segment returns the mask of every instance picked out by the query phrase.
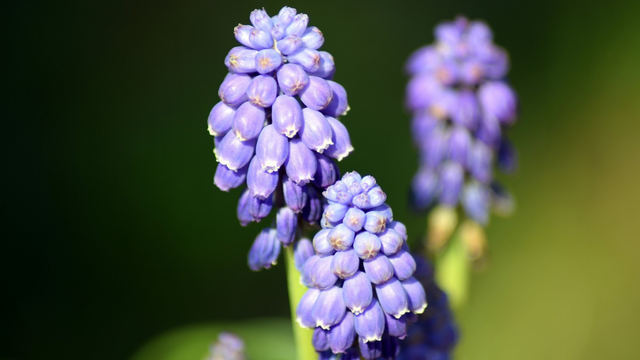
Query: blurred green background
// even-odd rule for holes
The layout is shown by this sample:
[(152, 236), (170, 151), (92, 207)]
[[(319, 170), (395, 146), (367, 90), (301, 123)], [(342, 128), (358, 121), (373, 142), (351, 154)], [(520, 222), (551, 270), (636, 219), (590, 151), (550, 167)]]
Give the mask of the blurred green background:
[(522, 116), (509, 135), (520, 151), (521, 165), (518, 175), (504, 180), (517, 197), (518, 209), (513, 219), (494, 218), (489, 228), (490, 264), (484, 272), (474, 275), (469, 307), (460, 316), (463, 334), (458, 359), (631, 359), (640, 357), (640, 260), (640, 211), (640, 67), (640, 2), (632, 1), (322, 1), (309, 2), (207, 1), (131, 1), (10, 2), (4, 5), (4, 72), (3, 217), (0, 359), (128, 359), (148, 341), (175, 328), (268, 317), (289, 316), (283, 266), (254, 274), (246, 267), (246, 252), (263, 224), (240, 228), (234, 214), (239, 191), (223, 194), (211, 184), (216, 165), (205, 121), (226, 71), (222, 60), (235, 42), (232, 31), (237, 22), (248, 23), (250, 10), (263, 6), (273, 14), (286, 4), (310, 15), (310, 23), (322, 29), (326, 40), (323, 50), (333, 53), (338, 67), (335, 79), (347, 89), (352, 110), (344, 119), (356, 149), (339, 167), (374, 175), (386, 191), (397, 218), (406, 223), (415, 242), (424, 229), (425, 218), (409, 213), (406, 193), (418, 159), (410, 141), (409, 118), (401, 106), (406, 80), (401, 67), (411, 51), (432, 41), (433, 26), (458, 14), (486, 20), (495, 32), (496, 42), (510, 51), (512, 63), (510, 78), (521, 99)]

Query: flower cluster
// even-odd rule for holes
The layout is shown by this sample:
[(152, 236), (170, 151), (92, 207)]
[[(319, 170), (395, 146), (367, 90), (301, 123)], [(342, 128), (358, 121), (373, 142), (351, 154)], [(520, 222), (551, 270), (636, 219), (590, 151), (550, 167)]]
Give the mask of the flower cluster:
[(210, 353), (206, 360), (246, 360), (244, 345), (244, 343), (241, 338), (231, 333), (225, 332), (219, 334), (218, 339), (210, 348)]
[(208, 120), (208, 132), (215, 137), (215, 154), (218, 164), (214, 178), (214, 184), (224, 192), (247, 183), (247, 188), (240, 197), (236, 213), (242, 225), (261, 220), (270, 213), (275, 204), (280, 207), (277, 216), (277, 229), (266, 229), (259, 234), (249, 256), (250, 267), (255, 270), (271, 267), (280, 250), (278, 241), (285, 245), (293, 243), (300, 215), (307, 223), (318, 222), (322, 212), (322, 203), (318, 194), (339, 176), (335, 160), (339, 161), (353, 150), (347, 129), (337, 118), (348, 111), (347, 94), (343, 87), (332, 80), (335, 69), (333, 58), (329, 53), (317, 50), (325, 43), (319, 28), (308, 26), (308, 16), (288, 7), (283, 7), (277, 15), (270, 17), (265, 10), (254, 10), (250, 17), (252, 25), (238, 25), (234, 31), (236, 39), (242, 45), (232, 48), (224, 60), (229, 72), (218, 90), (220, 101), (211, 110)]
[(408, 319), (423, 312), (427, 306), (425, 289), (413, 276), (417, 265), (406, 244), (406, 229), (402, 223), (394, 221), (391, 208), (385, 204), (386, 195), (372, 176), (361, 177), (358, 173), (350, 172), (323, 193), (329, 204), (324, 210), (321, 229), (313, 239), (314, 255), (310, 256), (310, 243), (299, 250), (300, 258), (308, 257), (302, 268), (301, 281), (308, 289), (297, 307), (297, 320), (303, 327), (314, 328), (313, 345), (323, 358), (330, 358), (332, 354), (343, 354), (342, 359), (356, 359), (360, 356), (366, 359), (395, 358), (399, 351), (399, 340), (406, 336)]
[(449, 304), (447, 296), (436, 284), (433, 275), (433, 269), (425, 258), (414, 254), (417, 265), (415, 276), (425, 287), (427, 299), (429, 306), (424, 313), (418, 316), (417, 320), (409, 326), (407, 336), (403, 342), (398, 360), (445, 360), (451, 358), (451, 353), (458, 340), (458, 333)]
[(515, 122), (517, 111), (517, 99), (514, 92), (504, 79), (510, 65), (506, 52), (493, 43), (491, 30), (482, 22), (470, 22), (465, 18), (461, 17), (452, 22), (439, 25), (435, 31), (436, 43), (417, 50), (408, 61), (407, 70), (412, 77), (408, 85), (406, 103), (413, 116), (412, 124), (414, 139), (420, 151), (421, 166), (412, 183), (414, 205), (421, 210), (438, 203), (454, 208), (460, 201), (468, 216), (481, 224), (486, 224), (490, 205), (497, 203), (504, 204), (505, 190), (493, 179), (493, 168), (496, 158), (499, 169), (510, 173), (517, 167), (515, 149), (504, 136), (504, 132)]

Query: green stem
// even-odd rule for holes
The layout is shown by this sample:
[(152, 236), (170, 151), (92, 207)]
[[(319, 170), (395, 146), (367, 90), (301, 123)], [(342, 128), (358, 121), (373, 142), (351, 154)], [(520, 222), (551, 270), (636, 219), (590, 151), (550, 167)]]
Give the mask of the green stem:
[(299, 302), (307, 289), (300, 282), (300, 274), (295, 267), (293, 249), (293, 245), (285, 247), (285, 263), (287, 275), (287, 280), (291, 315), (295, 344), (297, 354), (296, 358), (300, 360), (313, 359), (317, 358), (317, 354), (314, 349), (312, 343), (313, 330), (301, 327), (296, 321), (296, 309)]
[(461, 235), (460, 226), (449, 240), (449, 243), (443, 253), (436, 258), (435, 267), (435, 274), (436, 280), (441, 288), (448, 294), (452, 308), (457, 311), (464, 306), (467, 300), (470, 280), (470, 266), (467, 249)]

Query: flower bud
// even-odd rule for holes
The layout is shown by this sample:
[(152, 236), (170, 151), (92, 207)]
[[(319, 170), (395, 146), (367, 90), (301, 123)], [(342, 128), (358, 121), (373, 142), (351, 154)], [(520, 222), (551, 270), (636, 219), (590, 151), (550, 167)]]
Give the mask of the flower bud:
[(254, 27), (266, 32), (269, 32), (273, 26), (272, 20), (268, 15), (264, 9), (260, 10), (256, 9), (251, 12), (250, 16), (250, 20)]
[(239, 24), (239, 25), (234, 28), (234, 35), (237, 41), (241, 43), (243, 45), (248, 47), (253, 48), (253, 46), (249, 39), (251, 31), (254, 29), (252, 26)]
[(426, 296), (425, 291), (421, 283), (411, 276), (410, 278), (406, 280), (401, 283), (406, 293), (408, 301), (408, 306), (411, 311), (416, 314), (420, 314), (423, 313), (427, 306)]
[(323, 153), (328, 156), (336, 159), (340, 161), (345, 157), (349, 155), (354, 149), (351, 143), (350, 137), (348, 132), (345, 126), (338, 120), (331, 117), (325, 117), (331, 126), (332, 134), (333, 134), (331, 139), (332, 143)]
[(335, 275), (342, 279), (347, 279), (353, 276), (358, 270), (361, 261), (353, 249), (349, 249), (344, 251), (339, 251), (334, 254), (331, 265), (332, 271)]
[(343, 299), (342, 288), (334, 286), (329, 289), (321, 291), (315, 304), (312, 311), (312, 317), (317, 321), (315, 325), (327, 330), (341, 321), (344, 316), (346, 309)]
[(406, 316), (403, 316), (397, 319), (396, 318), (385, 313), (385, 319), (387, 327), (387, 333), (392, 337), (396, 337), (400, 339), (404, 339), (407, 334), (407, 329)]
[(296, 135), (299, 130), (302, 126), (303, 122), (302, 110), (299, 104), (293, 97), (285, 95), (280, 95), (275, 101), (272, 108), (272, 117), (273, 125), (277, 132), (290, 138)]
[(381, 242), (377, 236), (368, 232), (362, 232), (357, 234), (355, 238), (353, 247), (356, 252), (361, 259), (365, 260), (372, 259), (379, 251), (381, 247)]
[(273, 45), (274, 41), (269, 32), (262, 31), (258, 29), (253, 28), (249, 34), (249, 40), (251, 44), (251, 47), (257, 50), (270, 49)]
[(270, 72), (278, 68), (282, 63), (282, 58), (281, 54), (277, 51), (272, 49), (265, 49), (259, 51), (256, 56), (256, 65), (257, 71), (261, 74), (265, 74)]
[(303, 119), (303, 124), (299, 131), (300, 138), (306, 147), (317, 152), (321, 153), (331, 145), (332, 145), (332, 130), (330, 125), (326, 118), (320, 112), (307, 108), (302, 109)]
[(249, 267), (254, 271), (257, 271), (263, 268), (267, 269), (276, 264), (276, 261), (280, 251), (280, 244), (276, 239), (276, 234), (275, 229), (263, 229), (256, 239), (249, 253), (248, 258)]
[(320, 67), (321, 57), (318, 51), (302, 47), (287, 57), (288, 61), (293, 64), (298, 64), (308, 72), (313, 72), (317, 71)]
[(264, 75), (261, 75), (254, 77), (247, 91), (247, 94), (250, 102), (255, 105), (261, 107), (270, 107), (274, 102), (278, 93), (278, 87), (276, 81), (272, 76)]
[(367, 341), (362, 337), (358, 336), (358, 345), (360, 352), (361, 356), (366, 360), (375, 360), (379, 359), (382, 355), (382, 341)]
[(272, 204), (273, 196), (270, 196), (265, 199), (261, 199), (257, 197), (252, 194), (252, 198), (248, 200), (249, 204), (249, 212), (253, 217), (257, 221), (259, 221), (265, 217), (269, 214), (272, 208)]
[(320, 220), (322, 213), (322, 202), (319, 197), (315, 188), (311, 186), (307, 186), (306, 189), (308, 199), (307, 203), (303, 209), (302, 213), (302, 217), (308, 224), (313, 224)]
[(414, 273), (416, 269), (416, 264), (415, 260), (412, 255), (408, 252), (404, 250), (399, 250), (397, 254), (388, 257), (393, 267), (395, 277), (402, 281), (407, 279), (411, 277)]
[(387, 229), (392, 229), (396, 231), (405, 241), (408, 239), (406, 226), (402, 223), (397, 221), (392, 221), (387, 224)]
[(381, 233), (386, 230), (386, 225), (387, 219), (381, 212), (377, 211), (370, 211), (366, 213), (364, 228), (367, 232), (376, 233)]
[(252, 159), (256, 143), (255, 139), (241, 142), (233, 132), (228, 132), (223, 138), (220, 144), (217, 148), (217, 161), (221, 164), (226, 165), (231, 171), (237, 171), (249, 163)]
[(263, 127), (265, 120), (265, 109), (256, 106), (249, 102), (244, 102), (238, 109), (234, 117), (233, 126), (232, 125), (233, 131), (240, 141), (252, 140), (258, 137)]
[(385, 283), (379, 285), (375, 285), (376, 293), (379, 302), (384, 312), (397, 318), (410, 311), (407, 296), (400, 281), (393, 277)]
[(333, 97), (333, 90), (327, 81), (317, 76), (309, 76), (309, 82), (306, 87), (301, 90), (299, 94), (301, 100), (308, 108), (319, 111), (326, 108), (330, 103)]
[(244, 226), (248, 225), (249, 223), (253, 221), (253, 216), (249, 212), (249, 201), (252, 197), (249, 190), (247, 188), (242, 194), (239, 199), (237, 207), (237, 216), (239, 220), (241, 225)]
[(257, 158), (255, 156), (248, 167), (247, 176), (247, 186), (251, 191), (253, 196), (261, 199), (265, 199), (271, 195), (275, 190), (278, 184), (279, 178), (278, 172), (268, 172), (262, 169)]
[(347, 206), (339, 203), (335, 203), (327, 206), (324, 211), (324, 217), (328, 219), (328, 221), (333, 222), (338, 222), (342, 220), (346, 212), (350, 208)]
[(382, 284), (386, 282), (393, 277), (394, 271), (393, 266), (389, 260), (385, 255), (378, 253), (374, 258), (367, 260), (363, 262), (365, 271), (371, 283), (376, 284)]
[(490, 148), (482, 142), (476, 141), (471, 148), (469, 164), (470, 162), (470, 171), (475, 179), (484, 184), (489, 184), (493, 178), (493, 170), (492, 166), (493, 162), (493, 154)]
[(389, 256), (396, 254), (400, 249), (404, 243), (402, 236), (398, 232), (388, 227), (382, 233), (378, 234), (381, 244), (381, 252), (386, 255)]
[(306, 87), (309, 82), (309, 77), (303, 68), (299, 65), (290, 63), (282, 66), (277, 73), (277, 78), (280, 89), (282, 90), (284, 94), (291, 96), (297, 95), (302, 89)]
[(313, 246), (317, 254), (323, 256), (332, 255), (335, 251), (331, 245), (329, 241), (328, 236), (332, 229), (322, 229), (314, 236), (313, 241)]
[(313, 286), (321, 290), (326, 290), (333, 286), (336, 282), (338, 278), (333, 272), (331, 266), (333, 256), (327, 256), (319, 258), (309, 273)]
[(305, 263), (310, 257), (314, 255), (314, 250), (311, 242), (308, 238), (304, 238), (294, 243), (294, 262), (296, 269), (300, 272), (302, 272), (303, 267)]
[(464, 169), (458, 163), (448, 162), (442, 165), (440, 172), (441, 187), (440, 202), (444, 204), (452, 207), (456, 205), (460, 196), (464, 179)]
[(362, 338), (364, 342), (380, 341), (384, 332), (385, 324), (385, 316), (381, 307), (377, 300), (374, 299), (366, 309), (361, 313), (355, 316), (355, 329), (358, 335)]
[(222, 164), (218, 164), (215, 174), (214, 179), (214, 184), (221, 190), (226, 192), (243, 184), (245, 180), (247, 171), (247, 167), (244, 167), (236, 171), (229, 170), (229, 168)]
[(362, 193), (354, 197), (352, 201), (354, 205), (361, 209), (367, 210), (382, 205), (386, 200), (386, 194), (382, 191), (380, 187), (376, 185), (370, 190), (366, 194)]
[[(335, 228), (331, 229), (328, 235), (328, 240), (330, 244), (335, 250), (339, 251), (343, 251), (351, 248), (354, 241), (355, 233), (343, 224), (338, 224)], [(333, 204), (325, 209), (328, 209), (334, 205), (341, 205), (339, 204)], [(325, 215), (326, 213), (327, 210), (325, 210)]]
[(333, 81), (327, 81), (332, 91), (332, 97), (330, 102), (328, 106), (324, 109), (322, 111), (323, 114), (333, 117), (338, 117), (346, 114), (349, 108), (347, 98), (347, 94), (345, 89), (339, 84)]
[(280, 11), (278, 15), (279, 23), (285, 27), (285, 28), (291, 24), (297, 12), (296, 9), (290, 7), (284, 6)]
[(305, 205), (308, 201), (308, 195), (306, 191), (306, 185), (298, 185), (292, 180), (288, 176), (284, 175), (283, 178), (283, 191), (285, 202), (294, 212), (299, 213), (302, 211)]
[(329, 343), (329, 331), (318, 327), (316, 327), (313, 332), (312, 341), (315, 350), (318, 352), (326, 351), (330, 348)]
[(335, 65), (333, 57), (331, 54), (325, 51), (319, 51), (320, 58), (319, 65), (318, 69), (314, 71), (310, 71), (309, 75), (317, 76), (328, 80), (332, 79), (335, 72)]
[(343, 224), (348, 228), (354, 232), (358, 232), (363, 228), (366, 215), (365, 215), (364, 211), (354, 207), (351, 207), (346, 213), (343, 220)]
[(285, 168), (287, 176), (297, 184), (302, 185), (306, 184), (312, 180), (317, 170), (317, 162), (313, 152), (306, 147), (300, 139), (294, 137), (289, 143), (289, 155), (285, 162)]
[(321, 47), (324, 42), (324, 38), (322, 32), (316, 27), (313, 26), (306, 29), (302, 36), (302, 40), (305, 46), (308, 48), (315, 50)]
[(356, 335), (354, 323), (354, 315), (350, 312), (345, 312), (343, 319), (336, 325), (330, 329), (329, 344), (331, 349), (334, 354), (343, 353), (352, 346)]
[(258, 138), (256, 148), (256, 153), (255, 157), (260, 166), (263, 171), (272, 172), (276, 172), (284, 163), (289, 153), (288, 149), (289, 145), (288, 139), (282, 135), (278, 133), (273, 125), (267, 125), (261, 132)]
[(318, 255), (313, 255), (306, 260), (302, 268), (300, 281), (305, 287), (311, 288), (315, 285), (313, 285), (312, 277), (315, 265), (319, 261), (321, 257)]
[(479, 97), (485, 116), (491, 116), (496, 118), (502, 125), (511, 125), (515, 120), (517, 113), (517, 99), (513, 90), (505, 83), (501, 81), (490, 81), (482, 84), (479, 89)]
[(232, 108), (221, 101), (216, 104), (212, 109), (209, 115), (208, 120), (208, 130), (211, 136), (221, 136), (227, 133), (231, 129), (236, 109)]
[(248, 99), (246, 92), (251, 82), (251, 77), (245, 74), (239, 74), (229, 73), (225, 78), (219, 89), (218, 94), (221, 100), (226, 104), (232, 107), (238, 107)]
[(314, 152), (317, 162), (317, 170), (314, 178), (313, 183), (320, 188), (326, 188), (331, 185), (336, 181), (339, 176), (339, 170), (334, 160), (320, 153)]
[(302, 39), (294, 35), (290, 35), (277, 42), (277, 47), (280, 52), (285, 55), (288, 55), (295, 52), (301, 47), (303, 43)]
[(286, 29), (286, 35), (295, 35), (299, 37), (303, 35), (307, 27), (309, 20), (307, 14), (296, 14), (291, 23)]
[(256, 64), (255, 60), (257, 52), (256, 50), (253, 50), (243, 46), (239, 46), (231, 49), (226, 57), (224, 62), (230, 72), (237, 73), (251, 73), (256, 71)]
[(372, 286), (365, 272), (357, 271), (353, 276), (346, 278), (343, 284), (343, 292), (345, 305), (356, 315), (361, 313), (372, 303), (373, 295)]
[(298, 223), (298, 216), (294, 212), (294, 211), (287, 207), (282, 207), (278, 212), (276, 217), (277, 239), (285, 246), (291, 245), (295, 239), (296, 231)]
[(313, 288), (309, 288), (305, 293), (301, 299), (297, 307), (296, 314), (296, 320), (299, 324), (301, 326), (305, 328), (313, 328), (316, 326), (316, 322), (312, 314), (312, 310), (320, 294), (320, 290)]
[(280, 23), (277, 23), (271, 28), (270, 33), (273, 38), (277, 41), (278, 41), (285, 37), (286, 35), (285, 31), (285, 27)]

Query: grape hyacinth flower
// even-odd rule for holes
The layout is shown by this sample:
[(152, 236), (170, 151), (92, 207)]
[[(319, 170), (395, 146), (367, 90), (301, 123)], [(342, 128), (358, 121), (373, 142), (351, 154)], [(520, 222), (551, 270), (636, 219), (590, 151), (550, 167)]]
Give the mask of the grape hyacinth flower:
[(411, 77), (406, 94), (406, 105), (413, 115), (412, 123), (414, 139), (420, 153), (420, 168), (412, 183), (412, 199), (416, 208), (424, 210), (437, 204), (449, 208), (455, 208), (459, 203), (469, 218), (482, 225), (487, 225), (490, 207), (502, 213), (511, 208), (511, 197), (493, 177), (494, 163), (500, 170), (510, 173), (516, 169), (517, 163), (515, 150), (504, 134), (515, 122), (518, 108), (516, 94), (505, 79), (510, 66), (507, 53), (493, 43), (492, 32), (485, 23), (460, 17), (451, 22), (440, 24), (435, 29), (436, 43), (417, 50), (410, 58), (405, 68)]
[(240, 45), (231, 49), (224, 62), (229, 71), (218, 91), (220, 101), (211, 110), (208, 120), (208, 131), (215, 139), (214, 153), (218, 163), (213, 182), (223, 192), (247, 184), (238, 202), (237, 214), (242, 226), (259, 221), (269, 215), (275, 206), (277, 214), (274, 228), (262, 231), (256, 239), (249, 254), (249, 266), (255, 270), (272, 267), (278, 256), (281, 244), (287, 246), (295, 240), (297, 229), (304, 223), (314, 224), (319, 220), (323, 205), (319, 195), (325, 188), (333, 184), (339, 175), (336, 162), (341, 160), (353, 150), (347, 129), (338, 119), (348, 111), (347, 94), (340, 84), (332, 80), (335, 70), (334, 58), (327, 52), (319, 50), (325, 40), (318, 27), (308, 26), (309, 17), (289, 7), (283, 7), (276, 16), (269, 16), (265, 10), (254, 10), (250, 16), (251, 25), (238, 25), (233, 32)]
[(244, 344), (241, 338), (234, 334), (225, 332), (219, 334), (218, 339), (210, 348), (210, 353), (205, 360), (246, 360)]
[(376, 359), (380, 357), (392, 359), (398, 355), (399, 341), (407, 335), (407, 322), (417, 314), (421, 314), (427, 306), (425, 290), (413, 276), (416, 267), (416, 263), (406, 243), (406, 229), (403, 224), (394, 220), (391, 208), (385, 203), (386, 195), (372, 176), (361, 177), (356, 171), (346, 174), (323, 193), (328, 203), (322, 217), (322, 229), (314, 236), (312, 245), (315, 253), (307, 258), (302, 269), (301, 282), (309, 288), (298, 305), (296, 315), (300, 326), (314, 329), (313, 344), (321, 359), (329, 359), (335, 354), (342, 354), (341, 359)]

